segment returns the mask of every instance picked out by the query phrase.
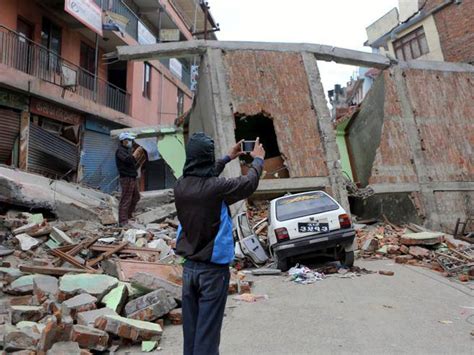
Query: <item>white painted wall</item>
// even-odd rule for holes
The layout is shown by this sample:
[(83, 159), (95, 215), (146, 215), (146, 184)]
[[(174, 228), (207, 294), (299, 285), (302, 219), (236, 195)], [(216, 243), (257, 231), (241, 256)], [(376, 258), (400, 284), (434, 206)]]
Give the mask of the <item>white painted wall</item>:
[(418, 11), (418, 0), (399, 0), (399, 22), (403, 22), (411, 16)]

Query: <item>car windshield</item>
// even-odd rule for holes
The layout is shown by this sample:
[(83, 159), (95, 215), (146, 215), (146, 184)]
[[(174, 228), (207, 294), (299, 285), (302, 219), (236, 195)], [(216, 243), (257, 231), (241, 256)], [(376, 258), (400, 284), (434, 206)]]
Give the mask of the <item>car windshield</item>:
[(320, 213), (339, 209), (338, 203), (336, 203), (324, 193), (320, 192), (315, 192), (296, 196), (291, 196), (281, 199), (276, 202), (276, 217), (278, 221), (284, 221), (292, 219)]

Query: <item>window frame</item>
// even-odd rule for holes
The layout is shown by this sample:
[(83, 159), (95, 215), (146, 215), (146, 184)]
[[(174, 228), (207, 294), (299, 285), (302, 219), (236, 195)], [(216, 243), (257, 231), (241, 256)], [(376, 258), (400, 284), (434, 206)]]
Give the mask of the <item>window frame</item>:
[(149, 62), (144, 62), (143, 86), (142, 90), (143, 96), (144, 97), (148, 99), (151, 99), (151, 92), (152, 72), (152, 67)]
[[(395, 55), (397, 59), (406, 61), (416, 59), (430, 52), (425, 32), (423, 26), (421, 26), (392, 42)], [(415, 43), (418, 48), (418, 55), (414, 56), (414, 48)], [(423, 47), (422, 42), (425, 42)]]

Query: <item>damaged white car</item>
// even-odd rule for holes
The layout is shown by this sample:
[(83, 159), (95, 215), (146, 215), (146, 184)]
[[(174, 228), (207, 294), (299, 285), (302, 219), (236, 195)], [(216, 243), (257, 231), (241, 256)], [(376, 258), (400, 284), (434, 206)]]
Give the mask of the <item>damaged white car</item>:
[(314, 191), (281, 197), (270, 202), (268, 236), (271, 251), (279, 269), (283, 271), (288, 270), (290, 261), (295, 257), (323, 255), (332, 257), (348, 267), (354, 266), (354, 242), (355, 234), (350, 217), (339, 203), (323, 191)]

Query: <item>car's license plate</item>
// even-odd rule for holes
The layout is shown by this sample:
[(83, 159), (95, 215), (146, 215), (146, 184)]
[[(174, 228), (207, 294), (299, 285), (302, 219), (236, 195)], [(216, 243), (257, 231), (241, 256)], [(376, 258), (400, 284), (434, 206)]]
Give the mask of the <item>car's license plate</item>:
[(298, 223), (298, 231), (301, 233), (313, 233), (328, 232), (329, 230), (329, 225), (328, 223), (310, 222), (308, 223)]

